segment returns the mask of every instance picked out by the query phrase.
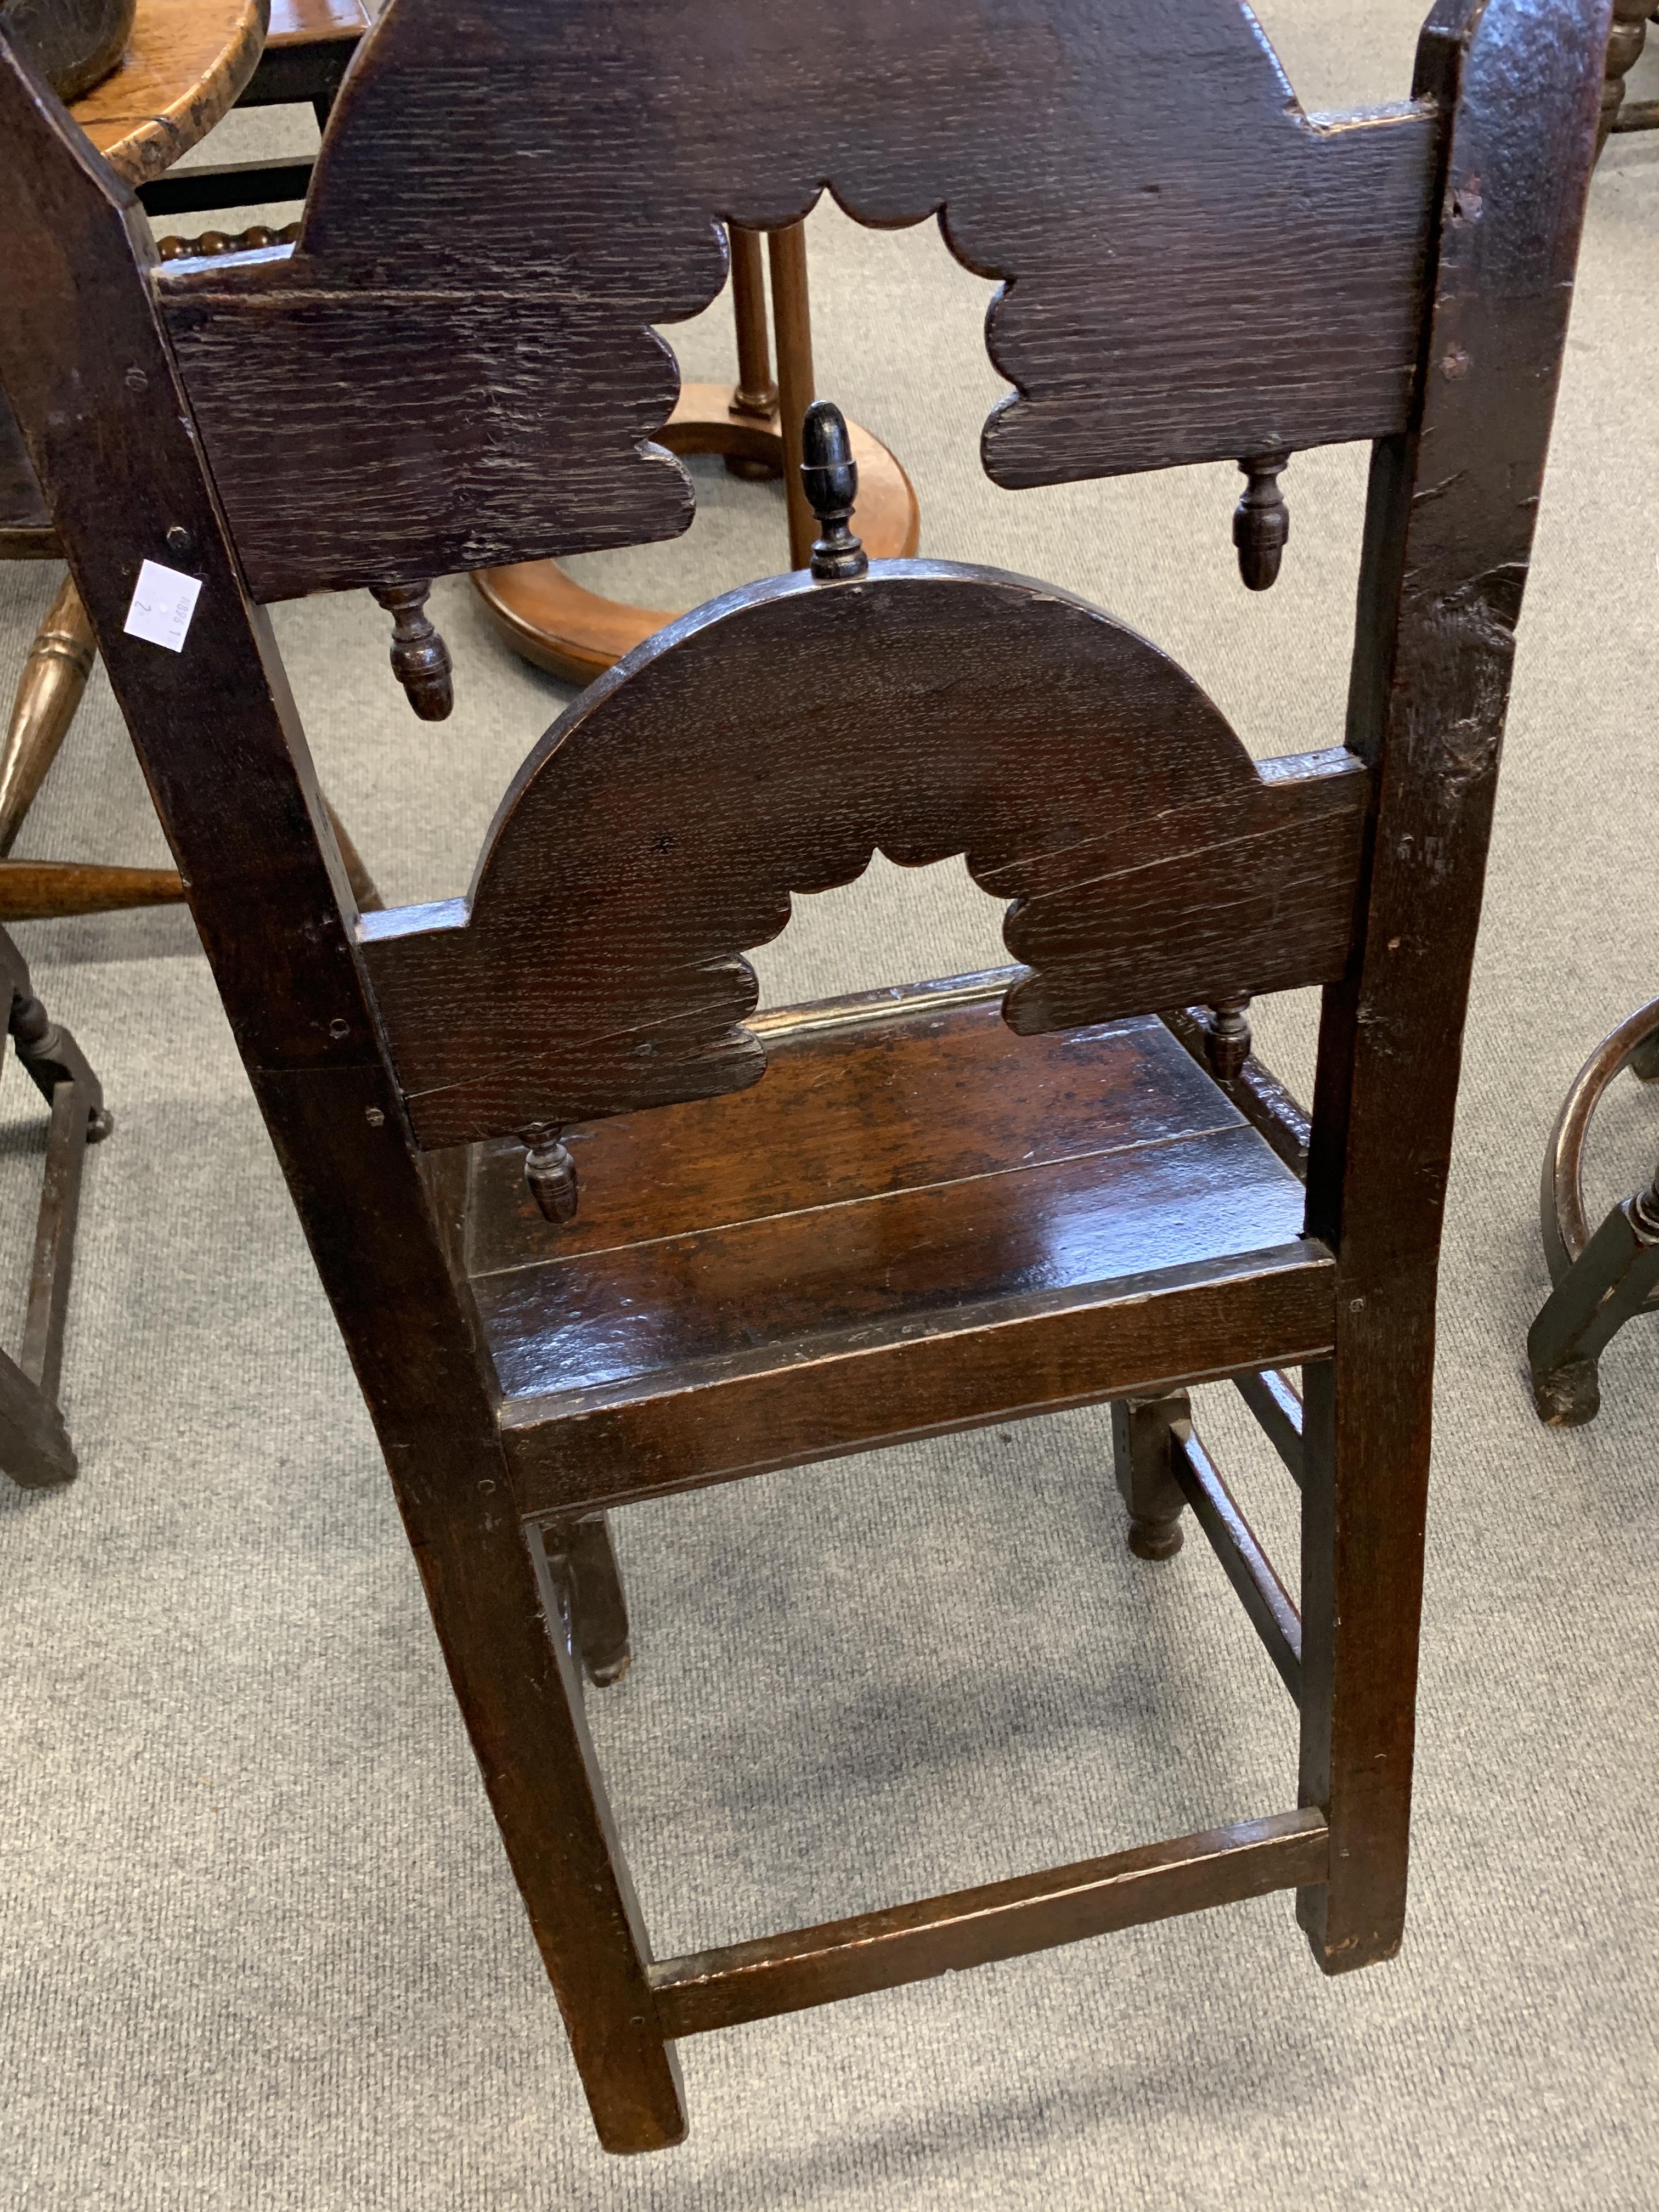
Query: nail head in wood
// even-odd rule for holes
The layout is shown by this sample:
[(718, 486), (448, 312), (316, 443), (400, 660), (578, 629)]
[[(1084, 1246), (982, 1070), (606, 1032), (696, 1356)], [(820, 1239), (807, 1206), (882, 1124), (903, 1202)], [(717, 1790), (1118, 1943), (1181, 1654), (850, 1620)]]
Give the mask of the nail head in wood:
[(1238, 465), (1247, 478), (1247, 486), (1234, 511), (1232, 531), (1243, 581), (1252, 591), (1266, 591), (1277, 580), (1291, 521), (1278, 478), (1291, 458), (1287, 449), (1241, 459)]
[(817, 400), (807, 409), (804, 419), (801, 476), (807, 499), (820, 525), (822, 533), (812, 547), (810, 573), (818, 580), (843, 580), (864, 575), (869, 563), (860, 540), (850, 529), (850, 519), (857, 499), (858, 473), (843, 414), (831, 401)]
[(424, 720), (447, 720), (453, 709), (452, 659), (445, 641), (424, 612), (430, 579), (372, 586), (373, 597), (395, 618), (390, 662), (416, 714)]

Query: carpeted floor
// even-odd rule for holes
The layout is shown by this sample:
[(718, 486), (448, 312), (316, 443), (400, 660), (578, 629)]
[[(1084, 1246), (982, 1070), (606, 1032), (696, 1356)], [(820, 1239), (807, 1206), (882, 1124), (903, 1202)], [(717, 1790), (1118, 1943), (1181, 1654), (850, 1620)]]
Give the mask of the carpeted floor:
[[(1282, 1896), (684, 2045), (693, 2136), (679, 2151), (625, 2164), (600, 2154), (441, 1668), (371, 1433), (185, 920), (131, 915), (20, 930), (43, 991), (100, 1066), (119, 1126), (89, 1165), (64, 1390), (83, 1474), (65, 1493), (0, 1492), (5, 1699), (0, 1719), (0, 2206), (64, 2212), (225, 2207), (361, 2212), (826, 2208), (1650, 2207), (1659, 2197), (1654, 1714), (1659, 1706), (1659, 1340), (1632, 1328), (1606, 1359), (1601, 1419), (1574, 1436), (1536, 1425), (1522, 1376), (1522, 1337), (1546, 1284), (1534, 1218), (1538, 1160), (1564, 1086), (1602, 1031), (1659, 988), (1653, 854), (1659, 839), (1659, 440), (1653, 416), (1659, 137), (1616, 140), (1598, 174), (1522, 647), (1474, 1000), (1444, 1270), (1412, 1923), (1397, 1963), (1330, 1984), (1314, 1971)], [(1290, 1709), (1204, 1545), (1155, 1570), (1126, 1553), (1103, 1409), (795, 1472), (618, 1516), (637, 1630), (633, 1674), (592, 1705), (599, 1744), (657, 1948), (679, 1951), (1288, 1806), (1295, 1787)], [(1340, 728), (1364, 456), (1354, 449), (1298, 457), (1286, 477), (1295, 529), (1279, 588), (1258, 600), (1235, 577), (1231, 468), (1006, 497), (978, 475), (975, 432), (997, 388), (977, 335), (986, 287), (951, 263), (934, 229), (865, 234), (828, 210), (811, 224), (819, 384), (900, 452), (922, 497), (925, 549), (1045, 576), (1109, 605), (1187, 663), (1263, 753), (1332, 742)], [(453, 721), (416, 723), (385, 671), (386, 618), (358, 595), (276, 611), (325, 784), (393, 900), (456, 893), (507, 775), (568, 695), (506, 655), (455, 579), (434, 595), (459, 665)], [(852, 890), (812, 900), (762, 964), (775, 1001), (996, 958), (996, 911), (954, 864), (908, 877), (880, 863)], [(160, 837), (100, 677), (24, 836), (29, 854), (160, 860)], [(1409, 81), (1414, 1), (1275, 0), (1264, 18), (1310, 107), (1394, 97)], [(714, 474), (690, 541), (584, 565), (661, 605), (777, 564), (781, 499)], [(44, 1125), (15, 1073), (0, 1100), (0, 1338), (15, 1343)], [(1203, 1416), (1279, 1557), (1295, 1559), (1290, 1489), (1220, 1392)], [(1659, 1102), (1627, 1082), (1609, 1100), (1592, 1163), (1598, 1206), (1651, 1167)], [(0, 568), (0, 695), (9, 690), (55, 576)], [(1260, 1010), (1267, 1055), (1306, 1091), (1312, 1010), (1296, 998)], [(720, 374), (730, 333), (722, 307), (676, 337), (689, 374)], [(292, 128), (237, 118), (203, 159)]]

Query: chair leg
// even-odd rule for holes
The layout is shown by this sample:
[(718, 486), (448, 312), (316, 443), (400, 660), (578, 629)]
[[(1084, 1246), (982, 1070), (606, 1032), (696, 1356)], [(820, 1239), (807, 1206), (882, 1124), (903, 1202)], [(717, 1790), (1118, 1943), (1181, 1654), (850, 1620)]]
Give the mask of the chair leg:
[(580, 1668), (563, 1633), (562, 1592), (539, 1533), (501, 1515), (483, 1531), (485, 1558), (441, 1520), (430, 1525), (437, 1543), (419, 1557), (434, 1621), (514, 1870), (550, 1976), (601, 2143), (616, 2154), (654, 2151), (684, 2140), (687, 2124), (675, 2046), (663, 2036), (648, 1978), (649, 1947), (585, 1721)]
[(1147, 1560), (1166, 1560), (1180, 1550), (1184, 1538), (1179, 1520), (1188, 1501), (1173, 1472), (1170, 1436), (1173, 1423), (1190, 1421), (1190, 1402), (1185, 1393), (1176, 1393), (1158, 1399), (1115, 1401), (1111, 1407), (1115, 1476), (1130, 1515), (1127, 1544), (1133, 1553)]
[(27, 812), (74, 720), (93, 665), (96, 650), (92, 625), (72, 579), (64, 580), (32, 646), (15, 699), (9, 730), (0, 757), (0, 854), (9, 854)]
[(1339, 1315), (1336, 1356), (1304, 1366), (1304, 1472), (1302, 1560), (1303, 1662), (1300, 1803), (1325, 1810), (1330, 1832), (1329, 1880), (1297, 1893), (1297, 1917), (1322, 1971), (1334, 1975), (1394, 1957), (1401, 1944), (1405, 1919), (1431, 1407), (1433, 1306), (1409, 1286), (1392, 1316), (1379, 1296)]
[(1536, 1410), (1547, 1425), (1567, 1427), (1588, 1424), (1600, 1410), (1599, 1355), (1618, 1330), (1659, 1296), (1659, 1176), (1658, 1172), (1648, 1192), (1613, 1207), (1583, 1250), (1557, 1284), (1528, 1333), (1528, 1352)]
[(563, 1589), (569, 1609), (573, 1646), (593, 1684), (603, 1688), (621, 1681), (630, 1663), (629, 1626), (624, 1590), (605, 1513), (586, 1517), (548, 1535), (545, 1547), (550, 1569)]

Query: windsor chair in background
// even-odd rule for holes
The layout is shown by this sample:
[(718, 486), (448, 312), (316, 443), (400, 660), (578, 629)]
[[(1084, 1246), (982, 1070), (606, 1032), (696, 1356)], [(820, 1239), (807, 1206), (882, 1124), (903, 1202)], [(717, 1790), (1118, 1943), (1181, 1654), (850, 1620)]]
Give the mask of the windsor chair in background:
[[(131, 202), (24, 65), (0, 71), (0, 368), (128, 719), (252, 1084), (375, 1422), (458, 1696), (605, 2144), (645, 2151), (684, 2133), (674, 2043), (690, 2034), (1282, 1887), (1328, 1973), (1390, 1957), (1404, 1923), (1438, 1247), (1464, 1011), (1504, 710), (1602, 87), (1608, 0), (1442, 0), (1424, 30), (1410, 100), (1373, 114), (1306, 118), (1237, 0), (918, 0), (903, 9), (392, 0), (344, 82), (293, 243), (158, 265)], [(583, 1718), (583, 1687), (627, 1662), (627, 1620), (604, 1516), (613, 1506), (876, 1444), (1105, 1401), (1135, 1548), (1167, 1557), (1190, 1504), (1300, 1712), (1295, 1804), (1196, 1834), (694, 1956), (655, 1960), (619, 1855)], [(986, 424), (984, 465), (1009, 489), (1231, 457), (1245, 468), (1239, 552), (1264, 584), (1285, 548), (1280, 474), (1297, 449), (1354, 438), (1373, 443), (1346, 742), (1257, 764), (1194, 682), (1146, 640), (1069, 596), (984, 568), (866, 558), (849, 526), (854, 472), (833, 409), (810, 417), (805, 483), (820, 528), (810, 568), (733, 592), (659, 632), (593, 684), (528, 755), (491, 826), (467, 897), (374, 915), (356, 906), (262, 608), (288, 595), (365, 584), (416, 593), (432, 575), (672, 535), (690, 518), (687, 477), (659, 445), (677, 380), (657, 328), (706, 306), (726, 277), (725, 231), (797, 225), (826, 185), (864, 223), (939, 222), (959, 259), (1002, 281), (988, 342), (1016, 391)], [(955, 854), (1008, 909), (1009, 970), (759, 1018), (746, 951), (787, 925), (792, 894), (851, 881), (878, 849), (915, 866)], [(1300, 1616), (1192, 1428), (1188, 1385), (1234, 1376), (1303, 1489)], [(1250, 996), (1315, 983), (1325, 993), (1310, 1123), (1248, 1054)], [(142, 561), (194, 602), (177, 652), (125, 629)]]

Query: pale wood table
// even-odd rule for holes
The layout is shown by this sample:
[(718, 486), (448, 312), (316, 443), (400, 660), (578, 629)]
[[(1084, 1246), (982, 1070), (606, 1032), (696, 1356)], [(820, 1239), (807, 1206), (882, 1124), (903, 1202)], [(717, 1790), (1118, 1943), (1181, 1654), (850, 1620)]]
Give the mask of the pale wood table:
[[(270, 0), (139, 0), (133, 32), (124, 57), (112, 74), (72, 106), (70, 112), (110, 165), (135, 185), (161, 173), (203, 138), (235, 102), (253, 76), (265, 40)], [(8, 855), (80, 703), (96, 652), (92, 630), (73, 582), (66, 580), (34, 641), (19, 686), (0, 763), (0, 856)], [(178, 902), (184, 894), (176, 872), (0, 859), (0, 921)], [(56, 548), (47, 529), (34, 546), (8, 543), (7, 550), (52, 553)]]

